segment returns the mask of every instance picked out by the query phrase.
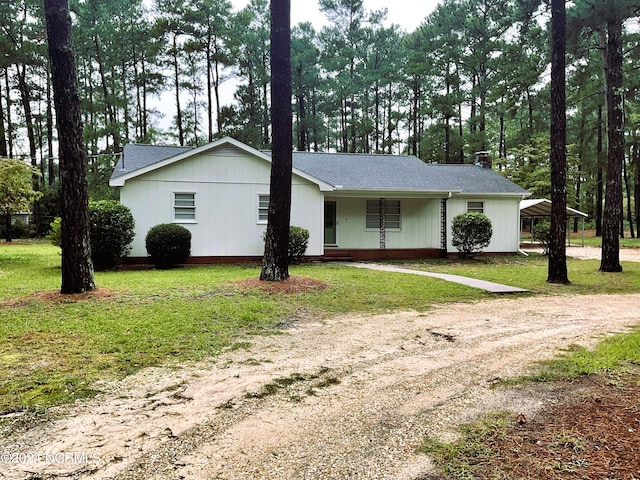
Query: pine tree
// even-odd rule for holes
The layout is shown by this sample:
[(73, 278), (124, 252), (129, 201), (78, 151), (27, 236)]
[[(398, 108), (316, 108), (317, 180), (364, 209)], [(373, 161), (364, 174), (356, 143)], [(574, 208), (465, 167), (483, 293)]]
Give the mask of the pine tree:
[(567, 169), (566, 148), (566, 53), (566, 21), (565, 0), (552, 0), (551, 49), (551, 154), (551, 199), (552, 203), (548, 269), (547, 282), (565, 284), (569, 283), (566, 260), (566, 247), (565, 243), (567, 223), (566, 214), (567, 197), (566, 186)]
[(271, 0), (271, 92), (273, 141), (270, 198), (267, 230), (265, 236), (265, 251), (260, 279), (268, 281), (282, 281), (289, 278), (288, 259), (288, 251), (290, 220), (292, 165), (292, 157), (291, 52), (290, 0)]
[(89, 218), (85, 155), (83, 144), (81, 114), (75, 60), (72, 52), (71, 19), (67, 0), (45, 0), (45, 10), (49, 53), (51, 66), (60, 153), (61, 198), (62, 204), (62, 282), (61, 293), (82, 293), (95, 288), (89, 236)]

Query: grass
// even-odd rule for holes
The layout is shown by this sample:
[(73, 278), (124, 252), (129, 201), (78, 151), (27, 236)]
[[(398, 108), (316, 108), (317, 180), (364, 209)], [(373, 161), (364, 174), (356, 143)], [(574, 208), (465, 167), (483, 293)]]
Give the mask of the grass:
[(578, 345), (572, 345), (567, 350), (557, 357), (540, 363), (534, 373), (514, 380), (514, 382), (531, 381), (551, 381), (559, 379), (573, 379), (584, 375), (608, 372), (624, 372), (629, 364), (640, 365), (640, 328), (635, 328), (631, 332), (618, 334), (603, 339), (591, 350)]
[(571, 284), (564, 286), (546, 283), (548, 258), (538, 254), (532, 254), (528, 257), (520, 256), (479, 257), (469, 260), (447, 259), (424, 262), (404, 262), (414, 268), (442, 273), (461, 275), (527, 289), (537, 294), (551, 295), (584, 294), (619, 294), (640, 292), (640, 262), (622, 262), (623, 273), (607, 273), (598, 271), (600, 263), (598, 260), (568, 260), (568, 274)]
[[(370, 313), (405, 310), (425, 311), (435, 304), (478, 301), (488, 296), (482, 291), (434, 279), (332, 265), (304, 265), (293, 267), (290, 273), (325, 281), (329, 288), (296, 294), (267, 294), (259, 290), (242, 288), (237, 281), (259, 275), (259, 268), (253, 265), (187, 267), (173, 270), (118, 271), (96, 273), (97, 286), (111, 295), (78, 301), (66, 300), (54, 302), (33, 294), (37, 292), (58, 290), (60, 285), (59, 250), (45, 243), (16, 243), (12, 245), (0, 243), (0, 412), (49, 407), (93, 395), (95, 380), (122, 377), (148, 366), (198, 360), (214, 356), (227, 349), (243, 347), (250, 335), (279, 333), (278, 326), (305, 315), (319, 318), (355, 312)], [(640, 264), (625, 264), (623, 273), (599, 274), (597, 261), (569, 261), (571, 286), (546, 285), (546, 257), (534, 256), (485, 258), (468, 262), (442, 261), (414, 264), (418, 268), (459, 274), (523, 287), (542, 294), (627, 293), (640, 291)]]
[[(538, 460), (548, 472), (554, 472), (543, 478), (558, 478), (554, 474), (583, 472), (580, 478), (596, 478), (583, 471), (593, 463), (579, 457), (584, 454), (589, 460), (588, 444), (594, 443), (598, 451), (602, 448), (612, 452), (608, 462), (616, 462), (618, 449), (624, 447), (609, 447), (607, 437), (618, 438), (615, 433), (611, 433), (611, 417), (624, 428), (631, 424), (616, 415), (629, 411), (633, 419), (637, 408), (637, 401), (624, 385), (626, 373), (631, 373), (631, 383), (637, 382), (632, 375), (640, 361), (640, 327), (630, 333), (620, 334), (603, 339), (592, 351), (574, 345), (559, 357), (540, 363), (537, 373), (503, 382), (505, 386), (531, 381), (545, 381), (568, 380), (591, 374), (605, 374), (601, 377), (603, 383), (614, 382), (622, 388), (624, 398), (629, 399), (628, 404), (623, 404), (614, 398), (608, 398), (609, 390), (601, 391), (593, 402), (583, 399), (566, 407), (562, 404), (555, 407), (560, 409), (571, 408), (571, 412), (566, 415), (574, 422), (567, 426), (550, 412), (543, 414), (540, 421), (544, 426), (544, 431), (532, 431), (527, 440), (535, 439), (551, 453), (552, 460), (543, 457)], [(517, 477), (510, 474), (514, 451), (519, 465), (521, 455), (528, 455), (517, 450), (528, 442), (519, 437), (518, 420), (513, 412), (500, 412), (488, 414), (473, 422), (459, 426), (457, 439), (449, 442), (427, 437), (420, 450), (431, 456), (445, 478), (467, 479), (482, 478), (508, 479)], [(584, 437), (566, 428), (576, 428), (589, 431), (589, 437), (596, 442), (587, 442)], [(593, 419), (598, 425), (585, 421), (590, 413), (578, 411), (582, 407), (592, 409)], [(571, 461), (562, 461), (558, 450), (569, 450)], [(539, 478), (535, 471), (525, 478)], [(619, 470), (620, 478), (628, 478)], [(554, 439), (549, 443), (548, 436)]]
[(433, 439), (427, 439), (421, 447), (421, 451), (429, 455), (441, 469), (446, 478), (467, 479), (471, 480), (476, 478), (475, 473), (477, 464), (485, 462), (494, 457), (496, 453), (491, 447), (491, 443), (506, 433), (508, 427), (513, 421), (514, 416), (507, 412), (491, 412), (477, 421), (460, 426), (459, 437), (452, 442), (444, 442)]
[(448, 301), (473, 301), (482, 298), (482, 293), (471, 288), (413, 277), (325, 265), (308, 265), (292, 268), (292, 274), (311, 277), (327, 282), (329, 289), (292, 295), (272, 294), (241, 288), (237, 281), (259, 275), (259, 269), (254, 265), (192, 267), (170, 270), (124, 271), (96, 273), (96, 282), (99, 288), (112, 292), (112, 296), (78, 301), (67, 300), (53, 303), (33, 294), (37, 292), (58, 290), (60, 285), (59, 249), (43, 243), (15, 245), (0, 244), (0, 302), (5, 302), (0, 311), (0, 412), (57, 405), (94, 394), (95, 381), (102, 378), (119, 378), (148, 366), (198, 360), (216, 355), (228, 348), (241, 348), (249, 335), (278, 333), (277, 326), (299, 317), (309, 315), (320, 318), (350, 312), (384, 312), (390, 310), (427, 310), (431, 305)]
[[(481, 259), (474, 262), (443, 262), (437, 267), (431, 266), (431, 270), (438, 268), (448, 272), (522, 286), (523, 276), (532, 286), (532, 290), (545, 294), (572, 293), (638, 293), (638, 264), (625, 262), (623, 275), (598, 273), (598, 261), (569, 261), (569, 271), (573, 284), (560, 287), (540, 283), (546, 275), (546, 259), (538, 255), (522, 259)], [(449, 442), (428, 438), (420, 450), (431, 456), (444, 478), (468, 479), (481, 478), (511, 479), (508, 462), (500, 458), (505, 456), (501, 449), (516, 442), (508, 436), (513, 434), (515, 414), (507, 412), (490, 413), (474, 422), (460, 426), (456, 440)], [(533, 381), (571, 380), (585, 375), (607, 373), (616, 376), (625, 374), (629, 366), (640, 364), (640, 326), (627, 333), (620, 333), (603, 339), (591, 350), (578, 345), (572, 345), (558, 357), (538, 363), (532, 374), (501, 382), (502, 387)], [(582, 439), (560, 431), (557, 438), (558, 443), (573, 450), (577, 454), (584, 448)], [(575, 472), (575, 465), (557, 461), (546, 466), (559, 473)], [(485, 268), (490, 264), (503, 265), (520, 264), (518, 277), (514, 277), (510, 268)], [(479, 478), (478, 471), (483, 471)], [(554, 421), (548, 423), (553, 427)]]

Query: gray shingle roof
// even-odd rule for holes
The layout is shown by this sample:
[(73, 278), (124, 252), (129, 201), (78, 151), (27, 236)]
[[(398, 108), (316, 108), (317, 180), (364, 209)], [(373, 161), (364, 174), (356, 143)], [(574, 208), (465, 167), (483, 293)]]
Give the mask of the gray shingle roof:
[[(439, 192), (446, 191), (459, 192), (471, 194), (505, 194), (526, 195), (527, 191), (492, 170), (471, 165), (453, 165), (427, 164), (414, 156), (329, 153), (293, 152), (293, 167), (343, 191), (385, 191)], [(117, 163), (111, 178), (114, 179), (188, 151), (193, 147), (158, 146), (130, 144), (125, 146), (122, 158)]]
[(438, 190), (443, 190), (425, 178), (425, 163), (413, 156), (379, 155), (367, 154), (319, 153), (295, 152), (293, 156), (294, 167), (336, 187), (340, 187), (345, 190), (409, 190), (413, 191)]
[(472, 165), (436, 164), (426, 164), (428, 174), (432, 181), (453, 190), (459, 190), (463, 193), (477, 193), (529, 195), (528, 191), (489, 168), (483, 168), (479, 166)]
[(492, 170), (472, 165), (427, 164), (414, 156), (359, 154), (349, 154), (294, 152), (294, 167), (307, 173), (336, 187), (340, 186), (345, 190), (370, 190), (419, 191), (423, 192), (434, 191), (453, 191), (465, 193), (515, 194), (527, 194), (527, 191)]
[(136, 144), (127, 144), (124, 148), (123, 152), (113, 171), (111, 178), (114, 179), (174, 156), (192, 149), (194, 147), (164, 146), (160, 146)]

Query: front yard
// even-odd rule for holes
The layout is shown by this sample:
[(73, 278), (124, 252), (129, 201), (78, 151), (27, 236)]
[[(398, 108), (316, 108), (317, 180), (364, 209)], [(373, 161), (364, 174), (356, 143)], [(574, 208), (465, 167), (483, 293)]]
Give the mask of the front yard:
[[(323, 461), (344, 457), (343, 472), (366, 468), (366, 461), (387, 469), (416, 459), (399, 443), (443, 424), (437, 418), (460, 423), (470, 410), (455, 399), (464, 398), (481, 411), (491, 394), (484, 382), (528, 372), (533, 358), (548, 358), (557, 346), (592, 341), (593, 335), (637, 324), (633, 306), (640, 291), (639, 263), (626, 262), (622, 274), (599, 274), (597, 260), (569, 260), (570, 286), (546, 285), (546, 258), (538, 255), (406, 263), (410, 267), (474, 277), (530, 289), (534, 294), (499, 298), (470, 288), (429, 278), (324, 264), (302, 265), (291, 269), (296, 278), (287, 288), (264, 289), (256, 280), (259, 270), (256, 265), (187, 267), (173, 270), (115, 271), (96, 274), (97, 291), (75, 296), (58, 295), (60, 275), (58, 250), (46, 244), (0, 244), (0, 433), (44, 449), (67, 435), (68, 424), (51, 422), (51, 406), (62, 405), (70, 420), (80, 413), (92, 426), (84, 434), (109, 439), (98, 451), (106, 463), (98, 468), (111, 468), (123, 458), (147, 472), (158, 471), (155, 462), (126, 453), (131, 440), (121, 424), (129, 415), (141, 438), (149, 438), (155, 450), (181, 451), (182, 435), (175, 435), (177, 425), (195, 427), (183, 435), (196, 435), (201, 448), (228, 451), (205, 433), (208, 422), (224, 421), (250, 413), (259, 426), (272, 413), (298, 419), (298, 435), (291, 445), (316, 444), (315, 478), (322, 478)], [(539, 438), (551, 438), (545, 453), (517, 450), (529, 458), (544, 458), (564, 447), (569, 456), (556, 462), (538, 461), (543, 473), (516, 478), (575, 478), (561, 475), (575, 471), (584, 476), (606, 467), (609, 457), (596, 460), (587, 450), (603, 444), (565, 423), (546, 422), (539, 416), (513, 428), (513, 417), (505, 416), (478, 435), (474, 429), (461, 445), (443, 445), (449, 459), (438, 455), (439, 442), (431, 438), (429, 450), (453, 478), (508, 478), (516, 463), (512, 443), (529, 441), (519, 436), (529, 424)], [(625, 388), (625, 370), (640, 360), (640, 332), (636, 329), (601, 342), (595, 351), (573, 346), (565, 356), (543, 366), (531, 379), (574, 378), (605, 370), (611, 377), (586, 377), (600, 385), (616, 380)], [(583, 404), (560, 404), (576, 418), (588, 419), (591, 431), (603, 436), (611, 426), (601, 419), (626, 418), (636, 403), (621, 405), (619, 390), (604, 388), (590, 405), (597, 418), (587, 417)], [(279, 438), (249, 423), (250, 432), (264, 436), (266, 451), (246, 458), (257, 469), (276, 461), (278, 468), (301, 468), (290, 445), (274, 458), (267, 438)], [(375, 448), (362, 448), (354, 465), (354, 454), (329, 446), (362, 442)], [(331, 443), (312, 427), (320, 407)], [(608, 393), (619, 409), (602, 416), (600, 405), (610, 405)], [(389, 447), (403, 453), (390, 463), (383, 454)], [(342, 409), (356, 408), (343, 419), (328, 422)], [(420, 419), (419, 433), (406, 428), (410, 418)], [(85, 448), (89, 439), (79, 432), (74, 447)], [(567, 389), (558, 384), (554, 398), (568, 399)], [(397, 435), (388, 435), (376, 425), (394, 425)], [(163, 436), (163, 418), (172, 424), (168, 440)], [(111, 392), (112, 386), (129, 384), (130, 392)], [(336, 438), (351, 421), (354, 425), (346, 437)], [(404, 417), (397, 414), (395, 403), (406, 404)], [(240, 443), (233, 446), (242, 456), (248, 445)], [(354, 396), (361, 388), (368, 392), (354, 404)], [(368, 407), (387, 405), (371, 417)], [(277, 388), (267, 396), (257, 394), (276, 384)], [(624, 442), (610, 443), (606, 447), (628, 448)], [(441, 472), (415, 478), (445, 478)], [(170, 472), (178, 459), (162, 465)], [(585, 451), (571, 451), (579, 440)], [(440, 400), (444, 387), (452, 399)], [(220, 382), (225, 387), (205, 393)], [(249, 471), (237, 463), (238, 474)], [(428, 408), (411, 399), (423, 399)], [(563, 445), (556, 438), (570, 438)], [(88, 400), (71, 406), (75, 399)]]
[[(260, 273), (256, 265), (187, 267), (173, 270), (118, 271), (96, 273), (97, 291), (86, 295), (66, 297), (57, 294), (60, 280), (59, 249), (43, 243), (16, 244), (0, 243), (0, 412), (55, 405), (95, 394), (92, 385), (99, 378), (124, 376), (149, 366), (214, 356), (226, 349), (239, 348), (255, 334), (277, 334), (280, 327), (306, 316), (325, 318), (339, 314), (358, 312), (425, 311), (435, 304), (479, 301), (487, 295), (478, 290), (433, 279), (322, 264), (292, 267), (292, 275), (307, 277), (326, 283), (326, 288), (291, 294), (269, 294), (240, 282)], [(623, 293), (640, 291), (640, 264), (627, 263), (623, 274), (600, 274), (597, 261), (569, 261), (571, 286), (562, 287), (546, 284), (546, 257), (485, 257), (474, 261), (459, 262), (454, 260), (423, 262), (413, 267), (468, 276), (526, 288), (539, 294), (550, 295), (593, 293)]]

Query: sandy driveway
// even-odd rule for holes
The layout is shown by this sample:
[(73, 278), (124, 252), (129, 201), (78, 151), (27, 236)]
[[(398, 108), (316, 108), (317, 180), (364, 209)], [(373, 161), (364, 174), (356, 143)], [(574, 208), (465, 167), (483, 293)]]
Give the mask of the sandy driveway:
[[(579, 259), (594, 259), (601, 260), (601, 248), (597, 247), (587, 246), (583, 247), (579, 246), (567, 246), (567, 256)], [(640, 262), (640, 248), (624, 248), (619, 251), (620, 262), (627, 261)], [(524, 251), (531, 251), (541, 253), (543, 249), (539, 248), (529, 247), (525, 245), (523, 248)]]
[(621, 331), (640, 322), (637, 310), (640, 296), (505, 297), (476, 304), (452, 304), (424, 312), (336, 318), (322, 323), (309, 321), (289, 329), (285, 334), (253, 338), (248, 348), (226, 353), (211, 364), (175, 368), (148, 369), (121, 382), (102, 386), (106, 392), (91, 401), (63, 409), (64, 418), (0, 440), (0, 478), (21, 479), (34, 472), (39, 478), (126, 479), (415, 479), (430, 469), (428, 458), (415, 451), (427, 435), (446, 435), (452, 426), (486, 410), (508, 409), (529, 415), (554, 395), (547, 386), (492, 391), (489, 387), (499, 379), (523, 373), (534, 361), (550, 357), (571, 343), (590, 344), (601, 335)]

